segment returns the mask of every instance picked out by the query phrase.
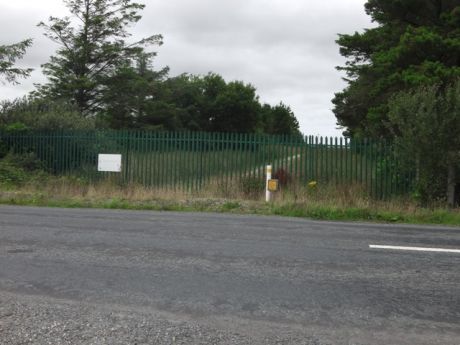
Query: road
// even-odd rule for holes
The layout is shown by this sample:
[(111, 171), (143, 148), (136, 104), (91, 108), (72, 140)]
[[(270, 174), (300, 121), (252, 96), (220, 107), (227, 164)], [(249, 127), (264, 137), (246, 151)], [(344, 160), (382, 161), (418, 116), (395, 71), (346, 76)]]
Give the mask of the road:
[[(460, 228), (328, 222), (289, 218), (221, 214), (43, 208), (0, 206), (0, 338), (3, 344), (40, 344), (52, 339), (51, 343), (64, 344), (363, 344), (460, 344), (460, 252)], [(438, 252), (369, 248), (374, 245), (449, 249), (453, 252)]]

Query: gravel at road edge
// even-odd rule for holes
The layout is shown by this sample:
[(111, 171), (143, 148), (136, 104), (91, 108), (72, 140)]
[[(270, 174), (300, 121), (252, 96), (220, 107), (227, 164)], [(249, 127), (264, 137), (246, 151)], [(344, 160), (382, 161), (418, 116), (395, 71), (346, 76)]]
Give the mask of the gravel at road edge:
[(283, 334), (282, 339), (272, 335), (259, 339), (246, 335), (201, 325), (197, 322), (186, 320), (171, 320), (158, 315), (116, 308), (102, 307), (69, 301), (49, 299), (32, 296), (22, 296), (8, 293), (0, 292), (0, 337), (2, 345), (50, 344), (69, 345), (87, 344), (94, 345), (122, 345), (169, 344), (173, 345), (188, 344), (192, 345), (199, 344), (295, 344), (314, 345), (325, 344), (315, 339)]

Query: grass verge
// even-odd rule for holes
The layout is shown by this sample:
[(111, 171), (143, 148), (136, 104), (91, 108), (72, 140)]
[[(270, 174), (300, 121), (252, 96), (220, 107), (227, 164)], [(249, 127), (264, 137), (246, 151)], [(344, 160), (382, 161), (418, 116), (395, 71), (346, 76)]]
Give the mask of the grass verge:
[(419, 207), (415, 201), (408, 198), (395, 198), (383, 201), (370, 198), (362, 186), (356, 185), (316, 184), (314, 188), (300, 185), (295, 185), (276, 193), (274, 201), (270, 203), (263, 202), (264, 182), (251, 176), (228, 186), (215, 181), (201, 188), (199, 192), (188, 193), (172, 189), (147, 188), (140, 185), (121, 185), (115, 180), (106, 179), (93, 183), (75, 176), (52, 176), (43, 171), (33, 155), (17, 156), (8, 156), (0, 161), (0, 204), (77, 208), (99, 208), (166, 211), (197, 211), (286, 216), (308, 218), (320, 220), (360, 221), (447, 225), (460, 226), (460, 209), (449, 209), (440, 204), (429, 207)]
[(167, 211), (195, 211), (286, 216), (307, 218), (319, 220), (348, 221), (362, 221), (396, 223), (429, 224), (460, 226), (460, 209), (452, 210), (438, 206), (429, 208), (418, 207), (415, 203), (407, 199), (395, 199), (387, 201), (378, 201), (370, 198), (357, 186), (320, 186), (314, 190), (298, 188), (293, 191), (281, 191), (272, 203), (265, 203), (260, 196), (249, 196), (240, 191), (224, 192), (212, 186), (198, 193), (185, 193), (176, 191), (151, 189), (140, 186), (120, 186), (108, 181), (95, 184), (69, 177), (44, 177), (19, 185), (0, 185), (0, 204), (38, 206), (76, 208), (96, 208)]

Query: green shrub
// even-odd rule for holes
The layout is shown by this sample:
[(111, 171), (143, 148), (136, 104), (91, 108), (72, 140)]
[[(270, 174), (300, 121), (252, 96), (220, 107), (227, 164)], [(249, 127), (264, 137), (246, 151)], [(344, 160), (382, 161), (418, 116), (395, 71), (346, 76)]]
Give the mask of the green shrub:
[(239, 202), (233, 201), (227, 201), (229, 202), (225, 202), (222, 206), (222, 210), (225, 211), (229, 211), (237, 209), (241, 206)]
[(265, 188), (265, 182), (263, 178), (251, 177), (247, 176), (249, 177), (243, 177), (240, 181), (240, 186), (241, 190), (244, 195), (245, 196), (251, 198), (256, 198), (260, 197), (263, 192)]
[(25, 153), (27, 154), (17, 155), (8, 154), (0, 160), (0, 186), (18, 186), (23, 184), (26, 182), (35, 182), (42, 181), (46, 175), (44, 172), (42, 162), (32, 153)]
[(417, 172), (415, 196), (422, 204), (426, 205), (446, 199), (448, 188), (448, 168), (452, 166), (459, 176), (460, 168), (460, 79), (451, 85), (440, 85), (424, 86), (411, 91), (403, 92), (394, 96), (389, 103), (389, 121), (388, 125), (394, 134), (403, 169), (412, 170), (416, 167)]
[(39, 170), (44, 170), (44, 166), (42, 162), (38, 159), (34, 153), (24, 153), (26, 154), (19, 155), (15, 155), (7, 156), (7, 160), (11, 162), (17, 167), (29, 172), (31, 172)]
[(1, 140), (0, 141), (0, 159), (4, 158), (8, 153), (9, 149), (7, 145)]
[(0, 130), (15, 131), (28, 130), (55, 130), (64, 129), (68, 130), (72, 129), (81, 130), (94, 129), (95, 125), (94, 119), (83, 117), (75, 106), (67, 102), (61, 101), (54, 101), (46, 99), (38, 99), (30, 97), (26, 97), (8, 101), (4, 101), (0, 102)]
[(0, 186), (10, 186), (19, 185), (23, 183), (26, 179), (27, 175), (24, 170), (14, 165), (7, 161), (0, 161)]

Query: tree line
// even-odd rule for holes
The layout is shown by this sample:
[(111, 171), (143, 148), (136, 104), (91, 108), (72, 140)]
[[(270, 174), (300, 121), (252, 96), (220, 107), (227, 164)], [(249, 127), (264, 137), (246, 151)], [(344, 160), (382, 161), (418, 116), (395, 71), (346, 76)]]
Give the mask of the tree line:
[[(139, 21), (145, 5), (128, 0), (63, 0), (71, 15), (63, 18), (50, 17), (48, 21), (39, 23), (46, 37), (58, 44), (58, 49), (48, 62), (42, 65), (43, 72), (48, 80), (25, 98), (11, 101), (3, 101), (0, 105), (0, 126), (4, 128), (86, 128), (91, 127), (121, 129), (126, 128), (177, 131), (208, 131), (299, 135), (299, 124), (291, 108), (281, 102), (274, 106), (261, 103), (253, 85), (239, 81), (226, 82), (221, 75), (213, 73), (204, 76), (187, 74), (170, 77), (168, 67), (157, 71), (153, 67), (154, 53), (151, 48), (162, 44), (162, 35), (154, 35), (130, 42), (129, 27)], [(22, 57), (32, 41), (26, 40), (17, 44), (0, 46), (0, 73), (6, 81), (16, 83), (19, 78), (28, 76), (32, 70), (14, 67), (16, 60)]]
[(447, 200), (452, 204), (460, 202), (460, 87), (460, 0), (367, 0), (365, 10), (376, 25), (359, 33), (339, 35), (337, 42), (340, 47), (340, 52), (348, 61), (337, 69), (344, 71), (347, 84), (344, 90), (337, 93), (332, 101), (338, 123), (345, 131), (345, 135), (352, 137), (365, 137), (389, 139), (399, 146), (402, 159), (408, 167), (416, 170), (415, 194), (423, 201), (440, 201)]

